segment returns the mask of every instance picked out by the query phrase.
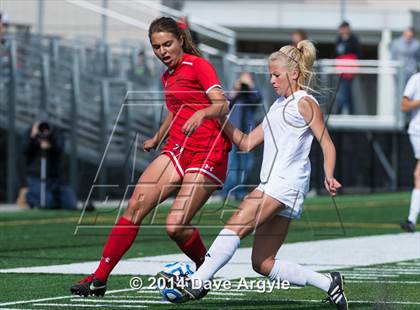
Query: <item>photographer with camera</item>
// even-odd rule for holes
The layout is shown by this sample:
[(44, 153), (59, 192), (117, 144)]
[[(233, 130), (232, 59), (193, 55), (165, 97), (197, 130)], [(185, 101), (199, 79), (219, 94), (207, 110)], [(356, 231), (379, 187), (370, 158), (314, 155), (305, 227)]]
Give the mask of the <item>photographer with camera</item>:
[[(234, 85), (233, 89), (229, 93), (228, 98), (230, 102), (230, 109), (231, 111), (229, 119), (237, 128), (246, 133), (250, 132), (255, 126), (255, 121), (254, 116), (257, 106), (262, 100), (262, 96), (260, 92), (257, 88), (250, 72), (242, 72)], [(223, 189), (223, 194), (225, 198), (231, 189), (238, 185), (242, 185), (246, 182), (247, 176), (247, 172), (251, 171), (253, 163), (253, 153), (241, 153), (234, 144), (230, 153), (229, 154), (228, 174)], [(235, 200), (241, 200), (248, 192), (246, 186), (241, 186), (234, 190), (233, 190), (231, 194)]]
[(25, 137), (23, 148), (23, 152), (26, 164), (26, 182), (28, 187), (28, 191), (26, 195), (26, 201), (31, 208), (38, 207), (44, 209), (56, 209), (60, 208), (67, 209), (77, 209), (77, 200), (73, 189), (60, 178), (60, 170), (62, 155), (64, 147), (64, 136), (47, 121), (43, 120), (34, 123), (28, 131)]

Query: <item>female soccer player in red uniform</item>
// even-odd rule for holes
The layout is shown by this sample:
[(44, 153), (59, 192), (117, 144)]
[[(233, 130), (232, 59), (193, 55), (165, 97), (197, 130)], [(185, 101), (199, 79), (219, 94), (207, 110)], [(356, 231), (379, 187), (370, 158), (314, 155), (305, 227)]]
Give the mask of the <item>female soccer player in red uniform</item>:
[(167, 134), (167, 141), (161, 153), (143, 172), (128, 203), (128, 208), (112, 230), (105, 245), (99, 265), (94, 273), (86, 277), (71, 287), (72, 294), (83, 295), (104, 295), (109, 274), (135, 240), (141, 222), (154, 207), (175, 192), (179, 190), (166, 219), (166, 229), (168, 234), (188, 257), (199, 267), (204, 259), (206, 248), (202, 241), (198, 230), (188, 223), (216, 189), (222, 186), (226, 175), (228, 153), (231, 146), (228, 138), (222, 133), (218, 118), (228, 113), (228, 106), (215, 70), (209, 62), (202, 58), (200, 53), (193, 43), (187, 29), (181, 29), (172, 18), (162, 17), (153, 21), (149, 28), (149, 38), (155, 54), (167, 68), (162, 77), (168, 113), (160, 128), (154, 137), (144, 142), (144, 150), (148, 151), (158, 147)]

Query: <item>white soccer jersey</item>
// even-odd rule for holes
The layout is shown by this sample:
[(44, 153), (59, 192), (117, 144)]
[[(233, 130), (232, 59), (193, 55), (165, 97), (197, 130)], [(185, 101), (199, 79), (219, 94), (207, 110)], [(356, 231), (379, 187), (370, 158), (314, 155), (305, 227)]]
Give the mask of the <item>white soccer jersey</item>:
[[(411, 76), (407, 83), (407, 84), (404, 91), (404, 97), (406, 97), (410, 99), (411, 100), (420, 100), (420, 72)], [(420, 135), (420, 107), (417, 107), (411, 111), (411, 120), (409, 126), (408, 132), (411, 136), (413, 134), (416, 135)]]
[(303, 96), (308, 96), (318, 104), (316, 99), (305, 91), (301, 90), (296, 92), (287, 98), (279, 97), (273, 104), (263, 121), (264, 139), (264, 144), (263, 161), (260, 176), (262, 184), (270, 184), (270, 188), (289, 188), (300, 192), (306, 195), (309, 189), (311, 167), (309, 157), (313, 136), (312, 132), (300, 113), (298, 109), (298, 102)]

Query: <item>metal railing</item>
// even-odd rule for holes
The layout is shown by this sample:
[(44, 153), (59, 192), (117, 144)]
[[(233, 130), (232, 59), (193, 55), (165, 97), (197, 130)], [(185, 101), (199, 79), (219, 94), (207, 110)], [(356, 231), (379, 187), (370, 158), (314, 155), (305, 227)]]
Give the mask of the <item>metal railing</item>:
[[(79, 187), (80, 179), (78, 165), (81, 160), (96, 164), (101, 163), (94, 181), (101, 185), (108, 181), (107, 171), (109, 167), (123, 167), (125, 177), (132, 175), (132, 169), (142, 170), (152, 158), (152, 154), (141, 152), (141, 140), (154, 135), (164, 115), (164, 98), (159, 76), (163, 68), (152, 54), (130, 45), (112, 46), (45, 36), (12, 37), (0, 49), (0, 125), (7, 130), (8, 146), (7, 196), (9, 201), (13, 201), (17, 183), (16, 162), (18, 155), (17, 139), (36, 119), (39, 111), (47, 111), (52, 124), (62, 129), (67, 137), (66, 151), (69, 159), (69, 178), (75, 190)], [(400, 131), (403, 123), (398, 104), (402, 89), (398, 62), (356, 61), (355, 68), (345, 69), (334, 60), (319, 60), (316, 64), (316, 70), (319, 76), (321, 92), (316, 94), (325, 113), (333, 111), (334, 93), (341, 73), (354, 73), (359, 81), (356, 99), (368, 107), (367, 112), (356, 115), (328, 115), (328, 126), (333, 130)], [(214, 65), (226, 90), (230, 89), (239, 73), (245, 71), (252, 72), (264, 98), (264, 108), (258, 117), (262, 118), (276, 97), (270, 85), (266, 59), (238, 56), (201, 44), (200, 47), (204, 54)], [(381, 152), (381, 148), (376, 145), (375, 150), (391, 178), (395, 173)], [(126, 165), (131, 152), (136, 153), (133, 166)], [(135, 72), (141, 68), (141, 75)]]
[[(19, 157), (19, 149), (16, 144), (17, 136), (21, 136), (38, 117), (41, 110), (46, 112), (52, 125), (62, 130), (67, 138), (66, 151), (69, 157), (69, 178), (73, 187), (77, 190), (79, 184), (78, 165), (79, 160), (95, 163), (103, 161), (102, 168), (105, 176), (107, 167), (123, 166), (135, 135), (139, 136), (143, 139), (152, 135), (155, 129), (154, 111), (152, 106), (143, 108), (141, 113), (127, 113), (126, 94), (133, 89), (133, 82), (126, 78), (113, 77), (109, 74), (95, 75), (81, 65), (80, 54), (76, 48), (61, 58), (62, 53), (56, 55), (48, 48), (42, 48), (42, 42), (23, 42), (16, 38), (9, 38), (8, 44), (0, 47), (0, 62), (1, 66), (0, 83), (0, 124), (8, 130), (8, 165), (7, 180), (8, 188), (7, 197), (9, 201), (13, 200), (17, 182), (16, 162)], [(134, 167), (138, 170), (143, 169), (152, 155), (143, 154), (135, 159)], [(99, 58), (97, 66), (102, 67), (102, 62)], [(97, 181), (104, 181), (103, 176)]]

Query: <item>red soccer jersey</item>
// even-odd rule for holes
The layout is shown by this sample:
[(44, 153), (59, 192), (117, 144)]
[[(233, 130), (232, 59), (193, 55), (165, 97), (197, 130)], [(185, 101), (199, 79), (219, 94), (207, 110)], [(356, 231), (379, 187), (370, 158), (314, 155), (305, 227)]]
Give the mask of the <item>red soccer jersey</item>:
[(212, 104), (207, 95), (210, 90), (216, 87), (221, 87), (216, 71), (210, 63), (203, 58), (184, 53), (183, 57), (174, 70), (167, 69), (162, 76), (162, 82), (164, 86), (166, 103), (169, 111), (173, 113), (173, 120), (171, 126), (167, 143), (173, 145), (177, 144), (187, 149), (196, 150), (220, 150), (222, 149), (229, 150), (231, 146), (229, 139), (225, 136), (217, 119), (205, 119), (200, 127), (199, 126), (189, 138), (181, 130), (185, 122), (197, 111), (205, 108)]

